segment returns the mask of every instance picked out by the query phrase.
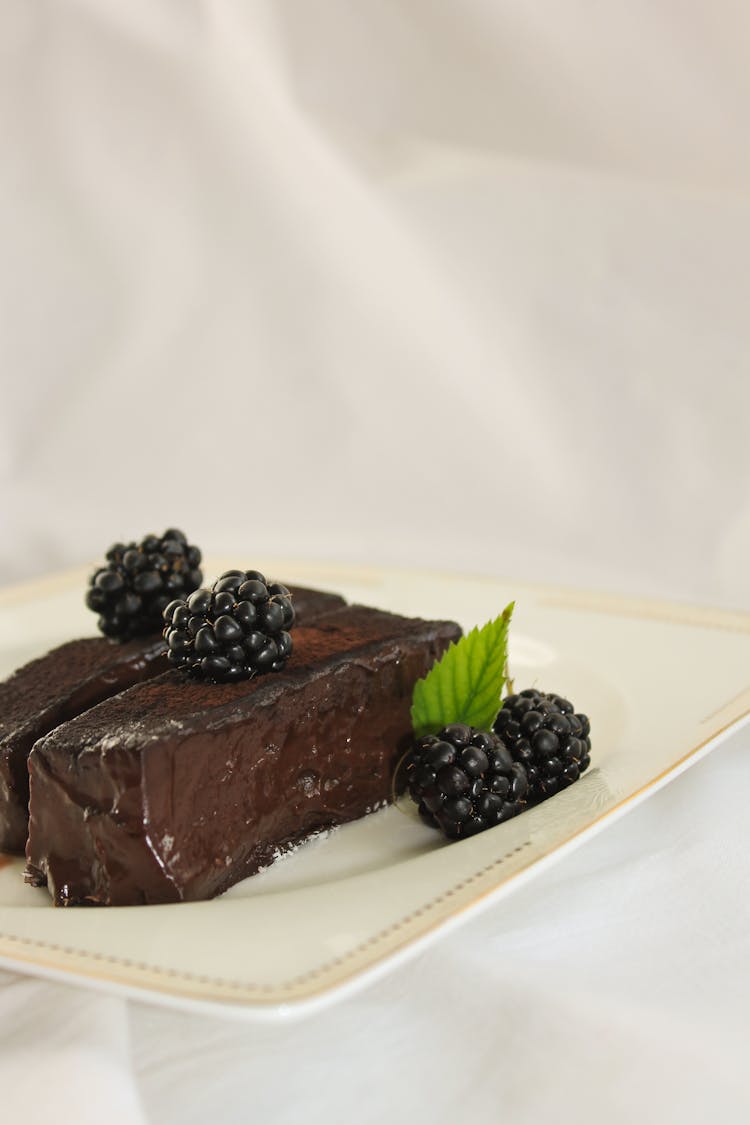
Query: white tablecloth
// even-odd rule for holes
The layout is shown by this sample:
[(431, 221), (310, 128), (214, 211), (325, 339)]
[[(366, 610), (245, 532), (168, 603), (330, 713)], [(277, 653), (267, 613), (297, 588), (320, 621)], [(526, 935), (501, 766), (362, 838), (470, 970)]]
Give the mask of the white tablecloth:
[[(748, 608), (750, 469), (747, 305), (750, 291), (750, 23), (745, 6), (722, 0), (703, 11), (673, 1), (529, 6), (508, 0), (258, 2), (183, 0), (5, 0), (0, 15), (0, 379), (0, 580), (12, 581), (97, 557), (113, 540), (181, 524), (209, 552), (241, 551), (249, 566), (269, 555), (468, 570)], [(350, 1121), (748, 1121), (750, 1088), (745, 1062), (750, 984), (746, 797), (750, 784), (747, 730), (599, 838), (411, 963), (312, 1020), (264, 1028), (183, 1015), (6, 973), (0, 975), (0, 1083), (3, 1119), (49, 1122)]]
[(387, 1121), (512, 1121), (516, 1125), (576, 1122), (586, 1125), (673, 1121), (688, 1125), (744, 1125), (750, 1117), (750, 1084), (747, 1073), (750, 907), (746, 890), (750, 830), (745, 808), (750, 787), (750, 740), (747, 729), (619, 822), (519, 891), (365, 990), (305, 1020), (267, 1026), (186, 1014), (3, 973), (0, 977), (0, 1081), (5, 1119), (90, 1125), (199, 1125), (207, 1121), (321, 1124), (354, 1120), (374, 1125)]

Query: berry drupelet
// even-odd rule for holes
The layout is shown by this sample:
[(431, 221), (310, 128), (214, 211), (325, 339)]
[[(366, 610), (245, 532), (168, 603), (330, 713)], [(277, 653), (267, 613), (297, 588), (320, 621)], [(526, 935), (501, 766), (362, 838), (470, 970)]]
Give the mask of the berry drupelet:
[(261, 673), (282, 671), (292, 650), (292, 639), (289, 632), (295, 617), (290, 591), (280, 583), (268, 583), (259, 571), (230, 570), (221, 575), (210, 587), (197, 590), (186, 599), (174, 599), (164, 610), (164, 635), (168, 648), (168, 659), (172, 665), (200, 678), (217, 682), (242, 680)]
[(525, 768), (514, 761), (509, 751), (495, 732), (475, 729), (461, 722), (444, 727), (437, 735), (427, 735), (417, 740), (404, 763), (406, 782), (411, 797), (418, 805), (420, 814), (427, 823), (442, 830), (449, 838), (456, 839), (473, 835), (509, 819), (523, 810), (528, 787)]
[(575, 782), (590, 764), (590, 726), (588, 716), (575, 712), (574, 706), (566, 699), (554, 694), (529, 689), (506, 697), (493, 727), (506, 744), (514, 760), (526, 767), (529, 783), (529, 801), (540, 801)]
[(184, 532), (170, 527), (162, 536), (148, 535), (139, 543), (116, 543), (106, 553), (106, 564), (98, 568), (91, 576), (85, 604), (99, 615), (98, 627), (106, 636), (125, 641), (134, 637), (158, 632), (162, 625), (162, 615), (165, 608), (175, 597), (186, 596), (200, 586), (203, 576), (200, 568), (201, 552), (198, 547), (189, 544)]

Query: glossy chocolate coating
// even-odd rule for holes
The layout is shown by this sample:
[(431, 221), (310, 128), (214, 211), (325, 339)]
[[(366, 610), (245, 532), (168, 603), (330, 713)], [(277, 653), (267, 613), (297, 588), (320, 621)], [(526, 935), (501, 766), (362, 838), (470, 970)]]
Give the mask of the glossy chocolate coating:
[[(57, 726), (117, 693), (166, 671), (168, 666), (161, 634), (120, 643), (103, 637), (83, 638), (67, 642), (21, 668), (0, 685), (0, 852), (24, 853), (27, 835), (29, 789), (27, 759), (34, 742)], [(340, 595), (294, 587), (294, 603), (297, 620), (303, 623), (346, 604)]]
[(120, 644), (103, 637), (82, 638), (65, 643), (40, 658), (25, 665), (0, 685), (0, 851), (23, 853), (26, 844), (29, 794), (27, 758), (34, 742), (57, 726), (114, 694), (138, 682), (163, 673), (168, 667), (162, 637), (156, 636)]
[(295, 631), (293, 653), (284, 671), (241, 683), (214, 685), (194, 682), (173, 671), (108, 700), (38, 741), (30, 757), (31, 792), (27, 879), (39, 885), (47, 881), (55, 904), (140, 904), (211, 898), (272, 861), (278, 854), (318, 830), (353, 820), (392, 798), (393, 771), (409, 733), (412, 686), (461, 632), (453, 622), (424, 622), (357, 606), (333, 613)]

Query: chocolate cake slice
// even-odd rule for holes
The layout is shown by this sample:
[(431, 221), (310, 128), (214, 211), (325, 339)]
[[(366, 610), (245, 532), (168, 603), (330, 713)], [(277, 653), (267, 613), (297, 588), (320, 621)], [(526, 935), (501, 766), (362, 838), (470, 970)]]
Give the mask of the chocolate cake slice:
[(280, 853), (317, 831), (358, 818), (391, 799), (394, 768), (410, 730), (410, 707), (413, 685), (461, 632), (455, 623), (406, 618), (355, 605), (295, 629), (293, 654), (283, 672), (229, 684), (199, 683), (174, 670), (119, 694), (52, 732), (36, 744), (29, 758), (31, 786), (27, 879), (37, 885), (47, 883), (56, 905), (161, 903), (211, 898), (271, 862)]
[[(168, 666), (161, 634), (120, 643), (101, 636), (70, 641), (25, 665), (0, 685), (0, 851), (23, 853), (26, 845), (29, 795), (27, 758), (34, 742), (57, 726), (127, 688), (165, 672)], [(297, 621), (303, 623), (346, 604), (340, 595), (295, 586), (294, 603)]]

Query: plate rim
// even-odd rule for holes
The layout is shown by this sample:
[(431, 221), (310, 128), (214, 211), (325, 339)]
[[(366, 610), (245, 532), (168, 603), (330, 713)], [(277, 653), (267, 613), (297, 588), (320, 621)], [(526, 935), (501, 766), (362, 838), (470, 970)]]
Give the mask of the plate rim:
[[(421, 575), (436, 580), (468, 581), (472, 583), (501, 584), (545, 594), (553, 600), (563, 599), (569, 607), (689, 626), (703, 626), (734, 632), (750, 632), (750, 610), (734, 609), (704, 603), (562, 583), (552, 583), (499, 573), (445, 570), (438, 568), (385, 565), (363, 565), (281, 556), (259, 560), (270, 570), (307, 571), (334, 582), (376, 582), (381, 575), (411, 579)], [(97, 564), (95, 560), (90, 563), (68, 567), (16, 582), (0, 585), (0, 610), (41, 597), (61, 593), (88, 577)], [(205, 573), (207, 561), (216, 572), (237, 560), (222, 552), (206, 555), (202, 564)]]

